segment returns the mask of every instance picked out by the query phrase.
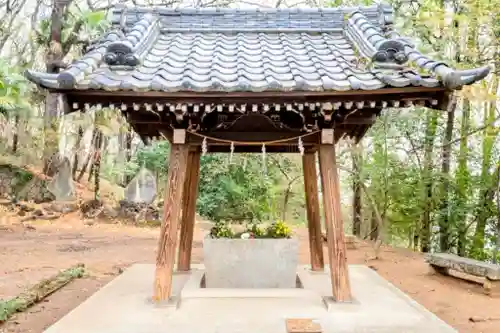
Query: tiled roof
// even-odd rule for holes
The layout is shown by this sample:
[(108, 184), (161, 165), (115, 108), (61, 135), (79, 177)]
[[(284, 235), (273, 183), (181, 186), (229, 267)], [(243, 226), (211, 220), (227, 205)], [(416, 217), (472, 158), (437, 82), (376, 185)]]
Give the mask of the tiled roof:
[[(432, 87), (443, 85), (453, 89), (480, 80), (488, 74), (489, 67), (465, 71), (457, 71), (443, 63), (428, 58), (416, 50), (412, 44), (392, 30), (392, 14), (390, 6), (380, 5), (359, 8), (246, 10), (230, 9), (170, 9), (117, 7), (112, 12), (111, 19), (114, 28), (93, 45), (84, 55), (59, 74), (50, 74), (28, 71), (28, 78), (43, 87), (51, 89), (87, 89), (153, 91), (193, 91), (197, 92), (224, 91), (322, 91), (371, 90), (389, 87), (423, 86)], [(426, 69), (427, 75), (419, 74)]]

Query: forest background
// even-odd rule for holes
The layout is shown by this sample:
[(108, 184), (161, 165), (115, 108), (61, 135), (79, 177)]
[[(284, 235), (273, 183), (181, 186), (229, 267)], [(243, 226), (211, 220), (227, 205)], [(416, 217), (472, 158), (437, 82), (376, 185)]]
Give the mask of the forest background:
[[(390, 2), (395, 10), (395, 28), (413, 39), (424, 53), (458, 68), (469, 68), (491, 63), (493, 71), (484, 81), (456, 92), (446, 112), (419, 107), (386, 110), (360, 143), (346, 141), (339, 143), (338, 156), (340, 168), (343, 213), (346, 231), (361, 237), (425, 252), (439, 250), (489, 261), (500, 261), (500, 110), (499, 91), (500, 55), (500, 0), (396, 0)], [(162, 197), (164, 180), (167, 172), (169, 144), (165, 140), (143, 144), (117, 110), (103, 109), (62, 116), (57, 97), (38, 90), (23, 77), (23, 71), (29, 67), (56, 73), (81, 54), (91, 41), (108, 28), (107, 12), (115, 4), (151, 4), (147, 2), (111, 0), (107, 1), (82, 0), (0, 0), (0, 144), (1, 164), (40, 166), (49, 177), (58, 170), (53, 156), (64, 156), (71, 160), (74, 181), (94, 181), (96, 199), (100, 199), (100, 181), (104, 179), (120, 188), (127, 185), (142, 167), (155, 174), (158, 186), (158, 199)], [(197, 210), (200, 215), (211, 220), (241, 219), (264, 221), (283, 220), (297, 225), (306, 221), (301, 155), (295, 154), (234, 154), (209, 154), (202, 157), (199, 195)], [(153, 3), (162, 6), (258, 6), (271, 7), (369, 5), (373, 1), (295, 2), (203, 1), (192, 3), (166, 0)]]

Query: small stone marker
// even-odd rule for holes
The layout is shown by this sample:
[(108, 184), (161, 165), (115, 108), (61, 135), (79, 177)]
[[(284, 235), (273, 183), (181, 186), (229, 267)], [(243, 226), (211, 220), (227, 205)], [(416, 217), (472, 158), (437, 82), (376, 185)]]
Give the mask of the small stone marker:
[(75, 199), (75, 188), (72, 177), (72, 172), (71, 163), (66, 156), (62, 161), (58, 168), (58, 172), (57, 173), (47, 186), (47, 188), (55, 197), (56, 201), (71, 201)]
[(286, 323), (287, 333), (323, 333), (320, 325), (317, 321), (312, 319), (296, 318), (289, 318), (291, 319), (286, 319)]
[(154, 176), (149, 170), (145, 168), (141, 168), (137, 175), (135, 176), (127, 186), (125, 190), (125, 198), (126, 202), (151, 204), (156, 196), (157, 188), (156, 184), (156, 180)]

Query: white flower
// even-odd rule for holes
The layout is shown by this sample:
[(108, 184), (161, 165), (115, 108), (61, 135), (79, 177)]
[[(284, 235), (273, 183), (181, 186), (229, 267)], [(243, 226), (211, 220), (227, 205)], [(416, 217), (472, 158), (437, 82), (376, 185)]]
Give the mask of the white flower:
[(249, 239), (250, 238), (250, 234), (248, 233), (244, 233), (241, 235), (241, 239)]

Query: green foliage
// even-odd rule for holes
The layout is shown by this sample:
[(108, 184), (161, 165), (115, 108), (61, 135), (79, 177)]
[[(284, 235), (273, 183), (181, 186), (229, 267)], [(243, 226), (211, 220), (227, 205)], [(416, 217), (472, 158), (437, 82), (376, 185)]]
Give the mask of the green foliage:
[(42, 281), (31, 289), (24, 293), (20, 294), (20, 295), (9, 300), (0, 300), (0, 325), (17, 312), (22, 312), (31, 306), (35, 303), (40, 301), (56, 289), (60, 288), (66, 284), (67, 282), (76, 278), (81, 278), (85, 272), (84, 266), (76, 266), (62, 271), (52, 279)]
[(16, 197), (21, 190), (33, 179), (33, 174), (23, 169), (13, 165), (9, 164), (0, 164), (0, 171), (4, 176), (10, 177), (11, 180), (10, 185), (11, 194), (10, 192), (9, 194)]
[[(80, 38), (86, 40), (91, 40), (99, 36), (109, 28), (110, 24), (106, 17), (106, 12), (102, 11), (93, 11), (87, 10), (81, 11), (80, 9), (72, 7), (70, 11), (68, 11), (63, 19), (62, 26), (62, 39), (63, 45), (71, 39), (76, 41)], [(39, 22), (38, 29), (38, 33), (33, 37), (36, 43), (41, 46), (48, 46), (50, 39), (51, 17), (47, 17)], [(75, 30), (75, 26), (80, 28)]]
[(159, 175), (161, 179), (165, 179), (168, 169), (168, 163), (170, 148), (168, 141), (158, 141), (150, 145), (141, 147), (137, 151), (129, 163), (126, 164), (124, 173), (127, 175), (134, 176), (138, 172), (141, 167), (144, 167)]
[[(243, 222), (262, 221), (271, 219), (281, 203), (283, 194), (287, 184), (282, 179), (282, 171), (291, 174), (295, 172), (301, 173), (295, 162), (291, 162), (288, 158), (279, 158), (280, 163), (279, 167), (275, 158), (266, 160), (265, 166), (261, 154), (242, 154), (234, 155), (231, 163), (229, 163), (229, 154), (209, 154), (201, 157), (200, 166), (199, 194), (197, 204), (198, 213), (207, 218), (214, 221), (238, 221)], [(159, 181), (165, 180), (168, 170), (168, 161), (170, 148), (168, 141), (161, 141), (148, 146), (140, 147), (130, 162), (125, 165), (124, 173), (133, 177), (141, 167), (145, 167), (157, 175)], [(267, 167), (267, 175), (263, 172)], [(301, 192), (303, 187), (299, 186)]]
[(230, 220), (243, 221), (261, 221), (269, 218), (272, 211), (273, 188), (279, 180), (277, 170), (268, 167), (267, 176), (263, 174), (264, 168), (261, 155), (253, 154), (234, 156), (234, 163), (228, 164), (228, 154), (211, 154), (202, 157), (198, 200), (197, 207), (200, 214), (214, 221)]
[(270, 238), (290, 238), (292, 233), (290, 228), (282, 221), (278, 221), (276, 222), (271, 224), (266, 230), (266, 236)]
[(331, 7), (350, 6), (355, 6), (359, 5), (368, 6), (373, 4), (375, 2), (372, 0), (330, 0), (326, 5), (327, 7)]
[(261, 238), (266, 236), (266, 230), (265, 230), (256, 223), (252, 223), (247, 227), (246, 232), (247, 232), (254, 236), (256, 238)]
[(22, 301), (16, 298), (9, 300), (6, 301), (0, 300), (0, 323), (1, 323), (7, 320), (13, 314), (19, 311), (23, 311), (24, 310)]
[(27, 184), (33, 179), (33, 174), (30, 173), (23, 169), (17, 169), (13, 180), (14, 182), (13, 187), (15, 191), (22, 188)]
[(21, 75), (18, 68), (10, 66), (4, 59), (0, 59), (0, 114), (1, 114), (8, 118), (26, 111), (30, 109), (29, 101), (26, 97), (30, 90), (27, 80)]
[(211, 228), (210, 233), (210, 237), (215, 238), (233, 238), (234, 234), (232, 230), (229, 225), (223, 222), (219, 221), (215, 223), (214, 227)]

